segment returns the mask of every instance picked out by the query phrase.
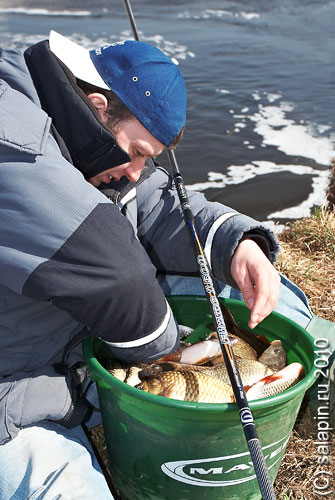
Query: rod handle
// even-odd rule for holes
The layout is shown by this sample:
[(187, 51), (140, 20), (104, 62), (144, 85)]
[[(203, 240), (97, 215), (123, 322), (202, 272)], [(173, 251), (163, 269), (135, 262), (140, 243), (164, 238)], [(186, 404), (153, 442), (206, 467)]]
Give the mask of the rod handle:
[(259, 486), (262, 496), (262, 500), (276, 500), (276, 498), (271, 481), (268, 470), (266, 465), (264, 455), (260, 443), (259, 439), (254, 438), (248, 442), (249, 451), (251, 456)]

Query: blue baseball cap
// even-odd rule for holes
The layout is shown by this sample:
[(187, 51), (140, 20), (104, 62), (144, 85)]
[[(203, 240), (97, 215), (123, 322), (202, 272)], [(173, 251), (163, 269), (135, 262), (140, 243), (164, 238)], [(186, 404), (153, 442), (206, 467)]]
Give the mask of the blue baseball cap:
[(49, 39), (50, 50), (65, 64), (76, 77), (100, 88), (112, 90), (121, 100), (148, 131), (165, 146), (169, 146), (184, 126), (186, 121), (186, 105), (187, 101), (185, 83), (177, 64), (157, 48), (144, 42), (128, 40), (105, 45), (97, 49), (89, 51), (52, 30)]

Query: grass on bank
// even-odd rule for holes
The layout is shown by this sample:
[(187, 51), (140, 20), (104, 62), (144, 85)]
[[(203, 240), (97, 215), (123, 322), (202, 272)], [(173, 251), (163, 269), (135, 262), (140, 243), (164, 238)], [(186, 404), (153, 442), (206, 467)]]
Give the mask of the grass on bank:
[[(329, 209), (329, 205), (317, 209), (313, 216), (295, 221), (289, 228), (279, 235), (281, 246), (281, 254), (277, 263), (277, 269), (298, 285), (306, 294), (314, 314), (335, 323), (335, 211)], [(275, 483), (275, 491), (278, 500), (316, 500), (321, 498), (314, 491), (313, 482), (317, 468), (317, 450), (314, 442), (317, 437), (317, 429), (308, 409), (303, 405), (299, 413), (292, 436), (287, 446)], [(90, 438), (100, 460), (109, 485), (116, 500), (123, 500), (114, 488), (109, 472), (106, 447), (101, 425), (90, 433)], [(329, 470), (333, 475), (333, 494), (335, 499), (334, 469), (335, 443), (333, 437), (332, 446), (332, 465), (328, 467), (324, 466), (324, 470)]]
[[(329, 321), (335, 322), (335, 205), (329, 203), (316, 209), (313, 216), (295, 221), (289, 228), (279, 235), (281, 246), (281, 254), (277, 263), (277, 269), (298, 285), (305, 293), (314, 314)], [(296, 422), (293, 433), (286, 449), (275, 483), (275, 490), (278, 500), (315, 500), (320, 499), (320, 491), (316, 493), (313, 483), (318, 466), (318, 457), (317, 448), (313, 441), (318, 441), (316, 424), (304, 402)], [(331, 486), (332, 492), (328, 498), (335, 498), (335, 484), (334, 480), (335, 470), (335, 441), (333, 433), (331, 445), (331, 465), (322, 468), (332, 474)]]
[(335, 212), (329, 211), (324, 206), (317, 209), (312, 217), (295, 221), (288, 230), (279, 235), (281, 246), (281, 253), (277, 265), (277, 269), (298, 285), (306, 294), (313, 312), (318, 316), (330, 321), (335, 321), (335, 221)]

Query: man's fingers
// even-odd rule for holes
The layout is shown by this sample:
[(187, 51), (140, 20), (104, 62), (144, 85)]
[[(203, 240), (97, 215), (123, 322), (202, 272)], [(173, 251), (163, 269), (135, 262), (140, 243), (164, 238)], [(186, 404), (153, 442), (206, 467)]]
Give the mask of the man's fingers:
[(272, 312), (276, 305), (279, 297), (279, 285), (280, 281), (279, 274), (265, 256), (262, 251), (254, 241), (246, 239), (241, 242), (236, 250), (232, 260), (231, 273), (236, 283), (241, 291), (246, 304), (251, 310), (250, 320), (248, 324), (250, 328), (253, 328)]
[(251, 311), (250, 319), (248, 324), (250, 328), (254, 328), (263, 318), (261, 318), (261, 314), (265, 305), (267, 301), (267, 297), (263, 290), (261, 285), (257, 287), (254, 281), (251, 280), (247, 273), (243, 278), (242, 283), (239, 284), (240, 289), (244, 300), (247, 306)]
[(275, 274), (272, 279), (271, 278), (267, 284), (262, 283), (259, 287), (256, 282), (255, 289), (255, 297), (254, 304), (251, 310), (250, 320), (248, 324), (250, 328), (254, 328), (266, 317), (271, 313), (276, 306), (279, 298), (279, 275)]
[(260, 281), (261, 282), (255, 284), (253, 288), (254, 292), (254, 302), (253, 306), (251, 310), (250, 319), (248, 324), (250, 328), (253, 328), (264, 319), (265, 316), (269, 314), (271, 311), (270, 309), (269, 312), (267, 306), (269, 294), (269, 289), (264, 282)]

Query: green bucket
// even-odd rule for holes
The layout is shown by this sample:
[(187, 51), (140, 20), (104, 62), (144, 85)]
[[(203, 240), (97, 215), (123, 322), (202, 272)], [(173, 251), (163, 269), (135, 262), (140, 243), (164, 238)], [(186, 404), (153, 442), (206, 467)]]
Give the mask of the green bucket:
[[(93, 378), (97, 383), (105, 437), (113, 481), (120, 492), (122, 500), (166, 500), (211, 499), (248, 500), (261, 498), (257, 481), (235, 403), (223, 404), (210, 404), (179, 401), (149, 394), (127, 385), (113, 377), (99, 362), (108, 353), (108, 348), (96, 338), (89, 338), (84, 343), (84, 355)], [(314, 383), (314, 363), (313, 340), (306, 331), (295, 323), (276, 313), (272, 313), (254, 331), (258, 334), (263, 333), (269, 340), (280, 339), (287, 352), (288, 362), (299, 362), (305, 367), (306, 377), (294, 387), (278, 395), (250, 403), (271, 480), (274, 481), (305, 392)], [(195, 328), (193, 339), (199, 339), (211, 330), (212, 319), (206, 298), (197, 296), (172, 296), (169, 301), (178, 323)], [(246, 328), (250, 313), (242, 302), (222, 298), (222, 303), (228, 308), (240, 326)]]

